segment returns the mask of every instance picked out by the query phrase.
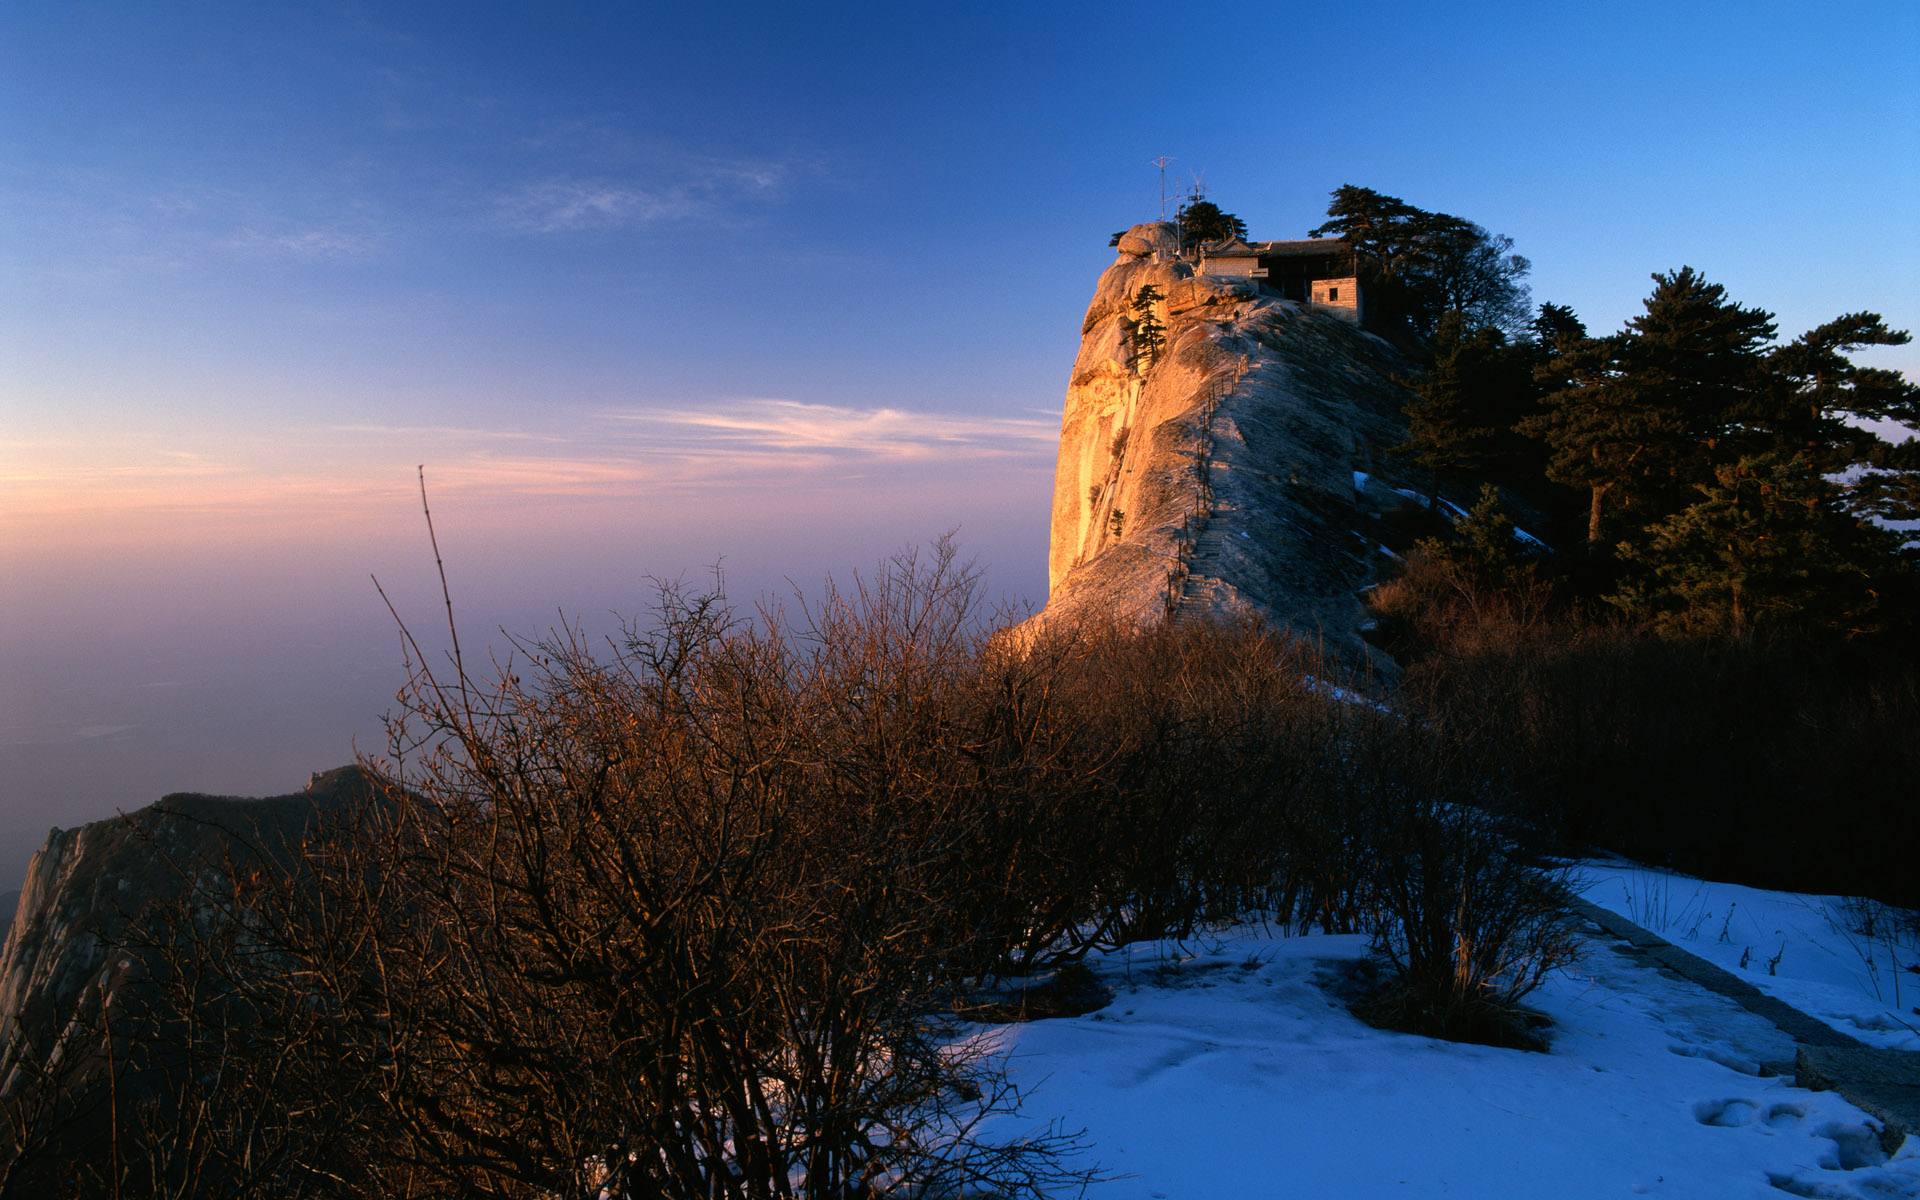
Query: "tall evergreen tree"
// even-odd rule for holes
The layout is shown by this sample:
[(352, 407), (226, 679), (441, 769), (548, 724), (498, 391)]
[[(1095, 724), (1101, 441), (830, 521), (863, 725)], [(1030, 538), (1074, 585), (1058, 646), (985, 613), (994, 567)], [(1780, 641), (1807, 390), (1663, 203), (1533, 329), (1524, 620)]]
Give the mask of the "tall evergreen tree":
[(1488, 326), (1471, 333), (1465, 313), (1450, 311), (1441, 320), (1435, 335), (1435, 361), (1410, 386), (1418, 397), (1405, 408), (1409, 423), (1407, 439), (1396, 449), (1429, 471), (1429, 506), (1437, 499), (1442, 477), (1453, 473), (1507, 479), (1527, 460), (1531, 446), (1514, 428), (1531, 411), (1535, 395), (1531, 361), (1521, 348), (1510, 345), (1499, 330)]
[(1529, 324), (1529, 332), (1543, 359), (1550, 359), (1567, 346), (1586, 339), (1588, 335), (1587, 327), (1569, 306), (1543, 302)]
[(1844, 511), (1839, 490), (1801, 458), (1769, 452), (1720, 467), (1695, 503), (1648, 528), (1644, 541), (1624, 548), (1628, 560), (1646, 571), (1609, 599), (1631, 613), (1669, 632), (1741, 635), (1766, 630), (1847, 637), (1883, 631), (1908, 606), (1888, 599), (1912, 594), (1914, 571), (1897, 557), (1898, 537)]
[(1466, 312), (1470, 328), (1492, 324), (1514, 338), (1525, 334), (1530, 304), (1523, 280), (1531, 266), (1525, 258), (1511, 253), (1513, 242), (1461, 217), (1423, 210), (1368, 188), (1343, 185), (1332, 193), (1327, 222), (1309, 232), (1315, 237), (1333, 234), (1354, 248), (1367, 286), (1374, 292), (1376, 305), (1406, 318), (1418, 335), (1431, 337), (1444, 313), (1456, 309)]
[(1767, 358), (1769, 392), (1749, 419), (1769, 433), (1774, 454), (1793, 457), (1810, 474), (1840, 485), (1840, 505), (1853, 516), (1888, 521), (1920, 521), (1920, 461), (1903, 461), (1895, 447), (1861, 422), (1895, 422), (1920, 437), (1920, 389), (1896, 371), (1857, 365), (1849, 355), (1867, 346), (1905, 345), (1912, 340), (1906, 331), (1890, 329), (1877, 313), (1857, 312), (1841, 316), (1772, 351)]
[(1660, 520), (1688, 505), (1694, 487), (1712, 481), (1714, 468), (1751, 436), (1740, 420), (1751, 412), (1766, 388), (1762, 350), (1775, 332), (1771, 314), (1728, 301), (1724, 289), (1687, 267), (1655, 277), (1656, 289), (1621, 335), (1573, 344), (1558, 354), (1551, 370), (1565, 385), (1542, 399), (1547, 410), (1523, 423), (1523, 431), (1546, 440), (1550, 450), (1548, 477), (1589, 492), (1588, 544), (1604, 545), (1606, 512), (1617, 512), (1634, 526)]
[(1537, 560), (1538, 543), (1523, 542), (1502, 503), (1498, 488), (1490, 483), (1482, 483), (1474, 507), (1453, 519), (1454, 539), (1434, 538), (1423, 539), (1417, 544), (1423, 554), (1452, 568), (1477, 588), (1498, 587), (1515, 582), (1523, 573), (1530, 571)]
[(1770, 388), (1763, 406), (1751, 415), (1756, 423), (1765, 425), (1773, 433), (1774, 450), (1807, 456), (1816, 469), (1831, 472), (1871, 458), (1878, 438), (1847, 418), (1875, 421), (1892, 420), (1920, 431), (1920, 390), (1897, 371), (1856, 365), (1848, 356), (1865, 347), (1909, 344), (1908, 332), (1889, 329), (1878, 313), (1860, 312), (1841, 316), (1772, 351), (1767, 360)]
[(1392, 279), (1406, 272), (1417, 252), (1416, 226), (1418, 219), (1429, 215), (1396, 197), (1387, 196), (1369, 188), (1343, 185), (1332, 192), (1326, 222), (1309, 232), (1315, 238), (1331, 235), (1347, 243), (1363, 258), (1371, 263), (1383, 278)]

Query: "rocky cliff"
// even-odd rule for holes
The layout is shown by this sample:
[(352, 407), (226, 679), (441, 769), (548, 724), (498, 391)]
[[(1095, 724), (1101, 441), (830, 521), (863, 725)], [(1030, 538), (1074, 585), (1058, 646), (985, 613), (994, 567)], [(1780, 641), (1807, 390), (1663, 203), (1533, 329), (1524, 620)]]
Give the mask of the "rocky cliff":
[[(1277, 297), (1254, 280), (1196, 274), (1196, 262), (1179, 257), (1171, 224), (1137, 225), (1118, 240), (1118, 259), (1101, 275), (1083, 325), (1081, 346), (1067, 391), (1053, 501), (1049, 559), (1050, 597), (1041, 622), (1097, 613), (1138, 620), (1191, 618), (1245, 607), (1356, 660), (1369, 654), (1359, 635), (1366, 618), (1356, 595), (1387, 560), (1382, 518), (1408, 506), (1406, 468), (1384, 452), (1404, 438), (1404, 391), (1394, 378), (1412, 368), (1389, 344), (1355, 325), (1349, 315)], [(1136, 371), (1134, 299), (1150, 284), (1164, 298), (1152, 306), (1167, 343), (1155, 362)]]
[[(30, 863), (0, 960), (0, 1103), (4, 1103), (50, 1055), (93, 1055), (92, 1032), (102, 1028), (102, 1012), (122, 1010), (115, 998), (140, 978), (135, 957), (123, 948), (130, 925), (155, 905), (183, 894), (189, 880), (204, 872), (230, 870), (237, 864), (274, 862), (309, 832), (320, 814), (367, 794), (370, 778), (355, 766), (315, 775), (304, 792), (266, 799), (240, 799), (176, 793), (131, 814), (52, 833)], [(80, 1075), (67, 1084), (85, 1083), (85, 1064), (70, 1064)]]

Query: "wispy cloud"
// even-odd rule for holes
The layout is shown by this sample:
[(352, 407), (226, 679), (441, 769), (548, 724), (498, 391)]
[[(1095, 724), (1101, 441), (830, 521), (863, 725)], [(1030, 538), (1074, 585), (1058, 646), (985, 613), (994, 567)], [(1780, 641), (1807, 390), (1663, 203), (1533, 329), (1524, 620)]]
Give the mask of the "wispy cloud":
[(553, 175), (508, 190), (495, 201), (495, 218), (507, 228), (526, 233), (563, 233), (632, 230), (713, 217), (780, 200), (785, 193), (795, 168), (787, 162), (700, 162), (669, 168), (671, 178), (641, 178), (614, 176)]
[(831, 489), (857, 482), (870, 487), (910, 486), (944, 476), (993, 468), (1047, 470), (1058, 438), (1057, 419), (919, 412), (891, 407), (857, 408), (766, 398), (745, 398), (701, 407), (610, 409), (563, 433), (514, 431), (420, 430), (407, 435), (455, 453), (439, 457), (431, 471), (450, 489), (530, 497), (607, 497), (653, 493), (693, 494), (708, 490)]
[(890, 460), (925, 459), (935, 455), (980, 458), (1032, 453), (1037, 445), (1057, 442), (1059, 423), (1049, 419), (918, 412), (888, 407), (856, 408), (752, 397), (723, 407), (653, 411), (639, 410), (608, 414), (611, 419), (655, 432), (664, 442), (704, 444), (718, 450), (752, 449), (767, 452)]
[(564, 445), (572, 440), (567, 434), (508, 428), (502, 429), (471, 426), (377, 424), (362, 423), (327, 426), (327, 432), (340, 435), (366, 435), (383, 439), (428, 439), (485, 442), (534, 442)]
[(0, 440), (0, 511), (27, 523), (60, 515), (226, 513), (249, 519), (329, 519), (391, 507), (411, 489), (415, 464), (425, 463), (435, 491), (473, 505), (615, 500), (781, 491), (795, 497), (857, 488), (873, 502), (963, 480), (1023, 478), (1050, 470), (1059, 429), (1055, 419), (812, 404), (773, 398), (746, 398), (710, 405), (604, 411), (543, 428), (393, 422), (330, 425), (289, 432), (219, 429), (80, 440)]
[(247, 227), (238, 229), (221, 240), (228, 249), (253, 257), (287, 257), (306, 260), (339, 260), (364, 256), (374, 250), (381, 239), (375, 232), (337, 227), (300, 228), (268, 228)]
[(27, 235), (15, 252), (37, 277), (64, 279), (113, 278), (132, 273), (170, 272), (201, 264), (228, 265), (238, 260), (324, 262), (364, 257), (379, 252), (392, 234), (373, 214), (374, 206), (363, 197), (335, 195), (324, 189), (258, 182), (226, 186), (198, 180), (154, 180), (101, 170), (66, 170), (30, 178), (0, 170), (0, 221), (14, 220)]

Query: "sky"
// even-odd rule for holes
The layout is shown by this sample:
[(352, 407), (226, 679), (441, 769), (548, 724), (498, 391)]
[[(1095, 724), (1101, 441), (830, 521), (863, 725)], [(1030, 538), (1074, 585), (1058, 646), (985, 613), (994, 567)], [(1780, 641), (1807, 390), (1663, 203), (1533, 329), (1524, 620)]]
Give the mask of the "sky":
[[(1160, 215), (1161, 189), (1200, 184), (1258, 238), (1302, 237), (1340, 184), (1367, 186), (1507, 233), (1533, 264), (1534, 298), (1571, 305), (1596, 332), (1619, 328), (1662, 272), (1690, 264), (1795, 335), (1844, 312), (1873, 309), (1901, 329), (1920, 322), (1920, 7), (1898, 4), (1209, 4), (1200, 17), (1138, 3), (917, 5), (67, 2), (0, 5), (0, 892), (48, 830), (142, 806), (170, 790), (271, 794), (384, 744), (380, 720), (403, 676), (396, 625), (372, 579), (429, 645), (445, 617), (421, 508), (422, 467), (464, 645), (507, 649), (569, 620), (599, 631), (646, 610), (652, 579), (723, 580), (741, 604), (841, 577), (949, 530), (983, 567), (989, 599), (1016, 609), (1044, 604), (1047, 521), (1061, 404), (1085, 306), (1116, 230)], [(1920, 378), (1920, 353), (1907, 346), (1865, 356)]]

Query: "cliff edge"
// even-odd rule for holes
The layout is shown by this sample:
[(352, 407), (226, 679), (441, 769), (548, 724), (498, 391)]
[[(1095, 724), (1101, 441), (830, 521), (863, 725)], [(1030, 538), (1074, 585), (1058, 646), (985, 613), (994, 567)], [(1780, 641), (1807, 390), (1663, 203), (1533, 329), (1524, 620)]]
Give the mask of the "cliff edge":
[[(1384, 453), (1404, 438), (1406, 391), (1394, 379), (1413, 368), (1390, 344), (1357, 326), (1353, 313), (1278, 297), (1256, 279), (1210, 274), (1202, 261), (1180, 256), (1173, 225), (1146, 223), (1120, 236), (1116, 261), (1099, 277), (1066, 396), (1052, 508), (1048, 603), (1038, 622), (1098, 615), (1134, 620), (1195, 619), (1245, 608), (1356, 661), (1373, 657), (1360, 636), (1366, 619), (1357, 595), (1389, 558), (1380, 537), (1382, 516), (1407, 506), (1406, 468)], [(1165, 346), (1149, 366), (1135, 351), (1140, 321), (1133, 304), (1149, 284), (1162, 296), (1150, 309), (1165, 331)]]
[[(103, 1014), (125, 1010), (118, 994), (141, 981), (142, 969), (124, 946), (130, 927), (154, 907), (179, 896), (203, 872), (227, 872), (238, 864), (269, 865), (288, 856), (327, 813), (373, 794), (376, 781), (358, 766), (349, 766), (314, 775), (305, 791), (279, 797), (245, 799), (178, 793), (130, 814), (65, 830), (55, 829), (31, 861), (0, 957), (0, 1102), (5, 1102), (23, 1083), (23, 1064), (29, 1074), (50, 1066), (49, 1056), (95, 1054)], [(73, 1063), (77, 1072), (65, 1086), (79, 1087), (95, 1072), (92, 1065)]]

